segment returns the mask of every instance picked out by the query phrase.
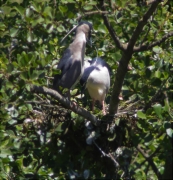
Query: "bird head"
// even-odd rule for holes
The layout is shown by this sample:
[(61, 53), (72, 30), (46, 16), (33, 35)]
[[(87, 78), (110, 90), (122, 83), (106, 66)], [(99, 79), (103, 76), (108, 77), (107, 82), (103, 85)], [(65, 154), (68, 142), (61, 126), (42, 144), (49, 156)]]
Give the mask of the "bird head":
[(92, 42), (91, 35), (93, 29), (92, 24), (86, 21), (81, 21), (76, 28), (76, 32), (79, 31), (83, 31), (85, 34), (87, 42), (90, 46), (92, 46)]
[(92, 46), (91, 33), (93, 29), (92, 24), (88, 22), (84, 21), (81, 21), (78, 25), (73, 27), (65, 36), (61, 41), (60, 44), (64, 42), (63, 41), (67, 38), (67, 36), (73, 32), (73, 31), (77, 32), (78, 31), (83, 31), (85, 34), (87, 42), (90, 46)]

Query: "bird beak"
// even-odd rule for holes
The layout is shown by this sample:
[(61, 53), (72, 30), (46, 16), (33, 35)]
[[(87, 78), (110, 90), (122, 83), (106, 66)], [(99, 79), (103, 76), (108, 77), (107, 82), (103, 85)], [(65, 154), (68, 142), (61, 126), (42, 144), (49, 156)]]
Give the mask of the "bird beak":
[(68, 35), (74, 31), (76, 29), (77, 25), (73, 27), (64, 37), (60, 42), (61, 45), (65, 39), (66, 39)]

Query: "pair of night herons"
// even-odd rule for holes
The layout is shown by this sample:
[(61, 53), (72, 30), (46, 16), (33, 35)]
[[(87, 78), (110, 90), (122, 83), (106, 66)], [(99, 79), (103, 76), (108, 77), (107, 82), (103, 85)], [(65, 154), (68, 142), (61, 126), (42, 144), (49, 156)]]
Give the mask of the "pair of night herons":
[(64, 88), (68, 88), (69, 90), (73, 88), (79, 80), (81, 84), (85, 86), (88, 90), (89, 94), (93, 100), (92, 106), (92, 110), (94, 109), (95, 101), (97, 100), (101, 103), (102, 107), (102, 111), (104, 115), (106, 114), (105, 109), (105, 97), (110, 87), (110, 68), (106, 62), (102, 59), (98, 57), (97, 57), (93, 59), (87, 63), (84, 64), (84, 59), (86, 42), (90, 41), (92, 28), (92, 24), (88, 22), (80, 22), (76, 28), (75, 29), (75, 33), (76, 31), (75, 37), (73, 41), (65, 51), (63, 55), (58, 64), (57, 68), (61, 70), (61, 74), (59, 74), (55, 75), (53, 83), (53, 88), (57, 90), (60, 85)]

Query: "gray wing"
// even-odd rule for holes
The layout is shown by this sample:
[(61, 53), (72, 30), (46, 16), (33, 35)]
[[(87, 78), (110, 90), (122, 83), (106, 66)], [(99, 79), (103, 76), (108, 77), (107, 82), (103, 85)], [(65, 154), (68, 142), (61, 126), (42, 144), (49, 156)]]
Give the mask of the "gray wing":
[(59, 75), (55, 75), (53, 85), (54, 89), (58, 88), (56, 87), (58, 86), (62, 86), (62, 87), (70, 89), (76, 82), (80, 76), (82, 70), (81, 67), (81, 61), (77, 59), (73, 59), (74, 57), (73, 53), (71, 51), (69, 47), (68, 49), (66, 49), (59, 63), (57, 68), (61, 70), (61, 74)]
[(66, 49), (61, 59), (60, 60), (60, 61), (57, 67), (59, 69), (62, 71), (62, 75), (66, 73), (67, 70), (71, 67), (73, 59), (72, 60), (73, 56), (73, 55), (69, 47), (68, 49)]

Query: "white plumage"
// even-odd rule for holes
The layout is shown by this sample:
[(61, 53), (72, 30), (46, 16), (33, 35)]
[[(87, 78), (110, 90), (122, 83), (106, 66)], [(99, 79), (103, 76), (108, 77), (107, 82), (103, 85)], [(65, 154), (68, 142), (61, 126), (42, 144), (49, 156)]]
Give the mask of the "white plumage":
[(105, 113), (106, 115), (105, 109), (105, 105), (104, 103), (106, 95), (110, 87), (110, 68), (106, 62), (102, 59), (98, 57), (96, 58), (95, 58), (90, 62), (90, 66), (86, 67), (84, 70), (84, 72), (80, 82), (82, 83), (80, 84), (84, 84), (88, 91), (92, 99), (93, 99), (92, 110), (94, 110), (95, 101), (98, 100), (103, 107), (102, 110), (104, 115)]

